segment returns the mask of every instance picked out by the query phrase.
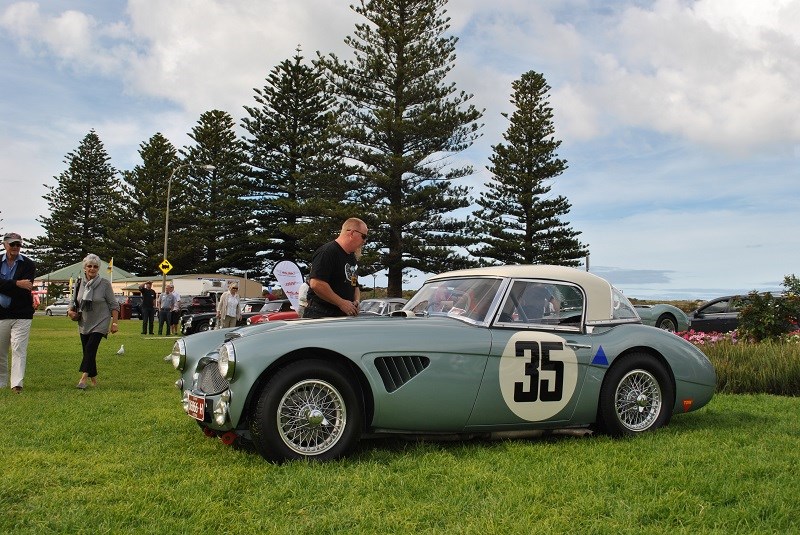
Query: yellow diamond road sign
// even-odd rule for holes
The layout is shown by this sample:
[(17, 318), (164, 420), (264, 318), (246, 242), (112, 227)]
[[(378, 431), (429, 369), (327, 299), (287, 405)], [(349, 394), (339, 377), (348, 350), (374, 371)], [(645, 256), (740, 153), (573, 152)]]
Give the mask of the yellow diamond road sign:
[(163, 261), (159, 264), (159, 268), (162, 272), (162, 273), (166, 275), (172, 268), (172, 266), (167, 259), (163, 259)]

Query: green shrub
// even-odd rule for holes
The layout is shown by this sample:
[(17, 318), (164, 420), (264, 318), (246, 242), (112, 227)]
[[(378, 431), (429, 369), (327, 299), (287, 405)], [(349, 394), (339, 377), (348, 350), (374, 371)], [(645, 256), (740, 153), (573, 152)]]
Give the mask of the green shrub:
[(741, 338), (758, 342), (762, 340), (778, 340), (784, 335), (798, 329), (798, 318), (800, 318), (800, 281), (794, 274), (784, 277), (783, 285), (785, 289), (784, 295), (777, 297), (769, 293), (760, 294), (754, 291), (749, 294), (745, 305), (740, 309), (738, 332)]

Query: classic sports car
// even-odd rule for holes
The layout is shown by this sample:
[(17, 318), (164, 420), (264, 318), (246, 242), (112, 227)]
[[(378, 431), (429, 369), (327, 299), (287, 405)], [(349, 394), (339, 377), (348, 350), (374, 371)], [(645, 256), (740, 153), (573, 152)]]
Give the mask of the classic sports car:
[(281, 320), (298, 319), (299, 315), (292, 307), (291, 302), (287, 299), (270, 301), (264, 304), (259, 311), (247, 317), (245, 322), (246, 326), (271, 321)]
[(347, 454), (361, 437), (390, 433), (480, 436), (495, 432), (588, 427), (614, 436), (635, 435), (665, 426), (675, 412), (691, 412), (707, 404), (715, 392), (715, 369), (703, 353), (690, 343), (670, 333), (642, 325), (631, 303), (605, 280), (587, 272), (560, 266), (524, 265), (464, 270), (433, 276), (396, 315), (272, 322), (241, 328), (210, 331), (177, 340), (170, 357), (181, 376), (176, 385), (181, 392), (184, 411), (199, 424), (207, 436), (219, 436), (225, 443), (250, 442), (268, 460), (279, 462), (288, 459), (331, 460)]
[(688, 330), (689, 326), (689, 320), (686, 314), (680, 309), (672, 305), (666, 304), (655, 304), (651, 305), (635, 305), (636, 312), (644, 324), (649, 325), (672, 332), (679, 332)]

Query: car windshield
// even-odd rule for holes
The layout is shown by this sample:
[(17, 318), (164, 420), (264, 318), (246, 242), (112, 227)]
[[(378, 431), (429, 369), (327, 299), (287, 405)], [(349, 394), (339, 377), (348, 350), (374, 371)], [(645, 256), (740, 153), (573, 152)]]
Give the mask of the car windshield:
[(438, 280), (426, 283), (405, 306), (404, 310), (411, 311), (417, 315), (443, 315), (453, 317), (469, 319), (478, 322), (485, 321), (487, 313), (501, 283), (501, 279), (484, 278), (464, 278), (444, 280)]
[(263, 313), (272, 312), (277, 312), (281, 310), (282, 304), (281, 302), (277, 302), (273, 301), (274, 302), (268, 302), (263, 305), (259, 312)]
[(385, 302), (374, 300), (376, 301), (362, 301), (359, 308), (361, 313), (369, 313), (380, 314), (382, 311)]
[(613, 309), (612, 316), (614, 320), (625, 319), (640, 319), (634, 307), (623, 293), (617, 289), (612, 287), (612, 303)]

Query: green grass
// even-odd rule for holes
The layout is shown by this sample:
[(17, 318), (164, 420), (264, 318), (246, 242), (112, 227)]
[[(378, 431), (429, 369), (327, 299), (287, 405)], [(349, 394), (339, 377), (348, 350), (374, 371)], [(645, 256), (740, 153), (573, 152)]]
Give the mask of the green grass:
[[(351, 458), (327, 464), (296, 462), (275, 467), (255, 454), (226, 447), (219, 440), (206, 438), (181, 410), (174, 369), (163, 360), (174, 339), (141, 337), (139, 321), (121, 321), (121, 332), (102, 342), (98, 359), (99, 387), (76, 390), (81, 349), (74, 324), (63, 318), (37, 317), (34, 321), (24, 393), (18, 397), (6, 389), (0, 391), (2, 438), (0, 442), (0, 533), (312, 533), (611, 533), (800, 533), (797, 468), (800, 464), (800, 398), (765, 395), (717, 395), (706, 409), (674, 418), (669, 428), (630, 440), (561, 436), (530, 440), (446, 442), (363, 441)], [(113, 355), (124, 342), (126, 355)]]
[(752, 343), (741, 341), (734, 343), (728, 340), (705, 345), (701, 348), (714, 365), (717, 373), (717, 392), (728, 393), (765, 393), (795, 396), (800, 395), (800, 344), (771, 341)]

